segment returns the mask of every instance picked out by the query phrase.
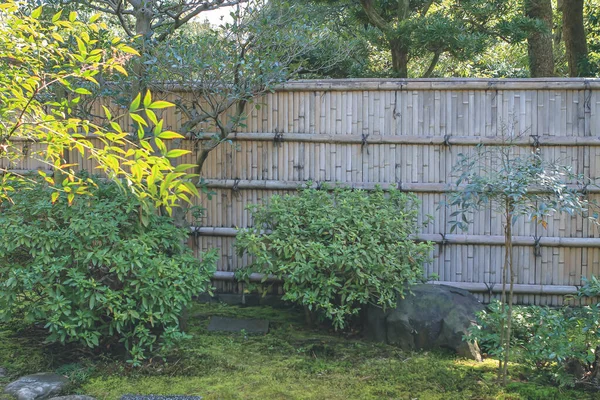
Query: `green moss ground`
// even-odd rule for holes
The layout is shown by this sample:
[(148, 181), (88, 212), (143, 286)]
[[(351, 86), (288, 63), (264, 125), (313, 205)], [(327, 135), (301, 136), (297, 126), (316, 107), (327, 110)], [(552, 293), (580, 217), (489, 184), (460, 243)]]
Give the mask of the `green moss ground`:
[[(168, 354), (165, 361), (159, 357), (140, 368), (132, 368), (124, 362), (92, 355), (57, 346), (42, 346), (43, 337), (21, 332), (15, 335), (13, 327), (0, 327), (0, 366), (6, 367), (11, 377), (0, 380), (0, 384), (22, 374), (51, 370), (67, 375), (73, 383), (69, 392), (91, 395), (99, 399), (117, 399), (123, 394), (177, 394), (200, 395), (207, 399), (458, 399), (600, 399), (593, 394), (574, 390), (560, 390), (553, 386), (523, 381), (524, 372), (518, 364), (511, 367), (513, 382), (504, 390), (494, 383), (496, 363), (491, 360), (481, 363), (458, 359), (449, 354), (425, 352), (421, 353), (406, 353), (387, 345), (375, 344), (322, 331), (310, 330), (304, 327), (302, 315), (298, 312), (267, 307), (238, 307), (212, 304), (198, 305), (191, 311), (190, 332), (193, 336)], [(265, 318), (272, 322), (271, 332), (263, 337), (240, 334), (209, 333), (205, 330), (211, 315)]]

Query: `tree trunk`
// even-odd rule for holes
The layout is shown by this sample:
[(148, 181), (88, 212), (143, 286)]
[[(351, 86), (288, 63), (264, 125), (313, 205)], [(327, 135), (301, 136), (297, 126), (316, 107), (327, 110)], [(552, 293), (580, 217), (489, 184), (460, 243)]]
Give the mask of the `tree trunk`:
[(147, 40), (152, 36), (152, 29), (151, 25), (152, 21), (152, 11), (150, 5), (143, 2), (140, 8), (135, 10), (136, 26), (136, 35), (138, 35), (137, 41), (137, 45), (140, 56), (135, 58), (133, 61), (133, 71), (136, 77), (133, 86), (132, 100), (140, 92), (143, 96), (147, 88), (146, 80), (147, 82), (146, 69), (144, 63), (147, 52), (146, 45)]
[(395, 75), (400, 78), (408, 78), (408, 46), (405, 45), (402, 40), (398, 39), (389, 40), (392, 58), (392, 68)]
[(562, 2), (561, 12), (562, 10), (563, 38), (565, 42), (569, 73), (569, 77), (581, 77), (590, 75), (586, 40), (586, 36), (584, 28), (583, 11), (583, 0), (570, 0)]
[(549, 77), (554, 75), (554, 62), (552, 40), (552, 34), (553, 16), (551, 0), (525, 0), (525, 13), (527, 17), (540, 20), (544, 23), (544, 29), (530, 34), (528, 38), (528, 54), (530, 73), (531, 77)]
[(514, 210), (513, 204), (509, 201), (507, 201), (507, 214), (505, 230), (505, 248), (506, 246), (505, 272), (506, 274), (506, 265), (508, 270), (510, 282), (510, 286), (508, 296), (508, 307), (507, 314), (504, 351), (504, 362), (502, 374), (502, 382), (505, 387), (507, 382), (508, 368), (508, 363), (510, 355), (512, 317), (514, 286), (513, 252), (512, 237), (512, 221)]

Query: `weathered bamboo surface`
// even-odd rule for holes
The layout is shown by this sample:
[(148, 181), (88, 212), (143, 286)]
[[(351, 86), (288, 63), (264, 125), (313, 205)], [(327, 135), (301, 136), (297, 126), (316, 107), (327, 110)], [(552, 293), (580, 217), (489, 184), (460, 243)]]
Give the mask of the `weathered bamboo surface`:
[[(522, 135), (519, 142), (525, 152), (537, 145), (545, 158), (571, 165), (574, 171), (591, 177), (594, 183), (600, 183), (600, 82), (596, 80), (422, 80), (409, 81), (361, 80), (357, 81), (314, 81), (292, 82), (257, 101), (261, 109), (251, 109), (245, 124), (233, 138), (234, 146), (222, 145), (210, 155), (203, 174), (215, 194), (212, 200), (203, 199), (201, 203), (208, 210), (196, 240), (201, 248), (219, 246), (222, 251), (220, 270), (233, 271), (249, 261), (235, 254), (233, 228), (250, 226), (252, 222), (246, 209), (249, 205), (268, 200), (272, 195), (290, 193), (308, 180), (315, 185), (325, 182), (367, 189), (379, 184), (416, 192), (421, 201), (421, 215), (431, 215), (434, 220), (419, 234), (436, 242), (432, 262), (426, 266), (427, 274), (436, 273), (442, 281), (460, 282), (467, 286), (496, 285), (500, 283), (503, 257), (501, 217), (491, 209), (476, 213), (467, 232), (451, 235), (448, 222), (452, 210), (443, 206), (448, 186), (454, 181), (451, 172), (459, 154), (473, 151), (475, 145), (499, 143), (502, 134)], [(521, 303), (562, 304), (561, 291), (527, 289), (535, 287), (572, 287), (580, 284), (582, 277), (600, 273), (600, 246), (597, 228), (583, 217), (555, 216), (548, 221), (547, 229), (522, 219), (515, 226), (516, 281), (523, 289), (518, 296)], [(209, 138), (215, 129), (206, 124), (200, 138)], [(590, 197), (600, 199), (597, 188), (591, 185), (587, 188)], [(233, 282), (218, 283), (223, 290), (237, 290)], [(478, 296), (487, 301), (493, 294), (478, 290)]]
[[(252, 221), (246, 207), (268, 200), (271, 196), (293, 193), (297, 187), (311, 181), (315, 185), (325, 182), (367, 189), (379, 184), (415, 192), (421, 201), (421, 218), (430, 215), (433, 221), (418, 234), (435, 242), (432, 262), (425, 266), (427, 274), (437, 274), (441, 280), (479, 287), (500, 284), (504, 253), (501, 240), (503, 232), (501, 216), (490, 208), (474, 214), (468, 231), (451, 234), (449, 222), (452, 209), (444, 206), (448, 187), (455, 181), (451, 171), (460, 154), (472, 152), (478, 144), (497, 145), (503, 135), (519, 135), (520, 151), (530, 151), (537, 147), (545, 159), (558, 161), (591, 178), (591, 184), (586, 188), (591, 199), (600, 200), (600, 157), (600, 79), (529, 79), (525, 80), (447, 79), (399, 80), (367, 80), (293, 81), (256, 100), (249, 109), (243, 125), (231, 137), (233, 145), (223, 143), (210, 154), (202, 174), (214, 193), (211, 200), (205, 197), (197, 203), (206, 208), (206, 216), (199, 221), (191, 221), (200, 231), (189, 239), (196, 252), (216, 247), (220, 250), (219, 271), (231, 272), (248, 263), (248, 257), (235, 254), (233, 228), (251, 227)], [(582, 217), (558, 215), (549, 219), (546, 229), (522, 218), (513, 229), (518, 239), (515, 243), (516, 282), (522, 289), (518, 296), (520, 303), (557, 305), (563, 303), (562, 288), (580, 285), (582, 276), (600, 275), (600, 236), (596, 226)], [(216, 130), (208, 122), (198, 127), (195, 138), (175, 144), (193, 151), (183, 162), (193, 163), (203, 140), (208, 140)], [(181, 114), (166, 109), (163, 113), (166, 128), (177, 130), (183, 122)], [(160, 95), (165, 99), (191, 97), (186, 88), (171, 87), (172, 92)], [(242, 286), (232, 281), (220, 281), (215, 283), (221, 291), (238, 291)], [(79, 157), (82, 167), (91, 171), (93, 163)], [(495, 293), (479, 291), (477, 296), (486, 301)], [(37, 165), (25, 165), (24, 169), (47, 168)], [(126, 129), (131, 122), (124, 118), (123, 125)], [(548, 290), (554, 285), (561, 290)], [(98, 103), (96, 113), (102, 114)]]

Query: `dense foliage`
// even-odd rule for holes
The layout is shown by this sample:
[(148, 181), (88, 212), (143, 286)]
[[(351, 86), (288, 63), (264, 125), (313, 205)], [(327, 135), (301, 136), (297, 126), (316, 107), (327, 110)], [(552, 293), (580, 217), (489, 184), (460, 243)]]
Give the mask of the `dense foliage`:
[[(600, 308), (598, 304), (578, 308), (565, 307), (558, 309), (536, 306), (515, 306), (512, 311), (513, 333), (511, 337), (512, 360), (528, 366), (533, 375), (560, 385), (572, 386), (577, 383), (590, 383), (598, 378), (598, 364), (597, 353), (600, 349), (600, 333), (599, 329), (600, 315)], [(500, 302), (494, 302), (478, 316), (478, 324), (470, 329), (470, 340), (477, 340), (482, 349), (492, 356), (499, 358), (503, 357), (505, 348), (500, 339), (503, 323), (507, 318)]]
[(90, 347), (122, 343), (135, 364), (146, 357), (147, 353), (169, 345), (184, 336), (178, 321), (182, 308), (188, 304), (194, 295), (206, 290), (215, 267), (216, 253), (205, 253), (202, 262), (198, 261), (186, 246), (187, 232), (174, 226), (168, 217), (150, 214), (145, 226), (141, 224), (139, 216), (139, 200), (116, 185), (96, 180), (90, 196), (77, 196), (70, 205), (63, 197), (51, 203), (50, 194), (53, 189), (42, 183), (34, 189), (20, 187), (12, 196), (14, 203), (5, 202), (0, 204), (0, 315), (4, 321), (15, 318), (47, 328), (50, 341), (80, 342)]
[[(87, 193), (91, 182), (76, 176), (71, 160), (81, 157), (91, 160), (108, 177), (146, 201), (142, 203), (145, 212), (154, 205), (163, 206), (168, 212), (181, 201), (189, 201), (190, 196), (197, 195), (199, 190), (188, 180), (193, 176), (185, 172), (191, 166), (183, 164), (173, 166), (170, 159), (179, 157), (189, 151), (167, 148), (167, 140), (183, 137), (173, 132), (163, 131), (163, 121), (158, 119), (155, 111), (173, 105), (164, 101), (153, 101), (150, 92), (134, 96), (128, 111), (113, 115), (106, 109), (104, 124), (93, 123), (91, 116), (80, 118), (74, 116), (73, 111), (90, 92), (89, 88), (98, 85), (104, 74), (126, 74), (123, 64), (127, 58), (137, 55), (137, 51), (109, 35), (107, 26), (95, 15), (85, 22), (79, 21), (76, 12), (67, 13), (57, 12), (49, 18), (43, 15), (43, 8), (39, 7), (27, 14), (19, 4), (10, 1), (0, 4), (0, 201), (9, 199), (15, 182), (23, 184), (31, 181), (22, 170), (25, 165), (41, 166), (55, 171), (55, 177), (43, 175), (47, 183), (55, 189), (52, 193), (54, 201), (59, 196), (66, 196), (71, 202), (77, 194)], [(133, 119), (132, 132), (125, 131), (123, 120), (129, 116)], [(134, 140), (130, 133), (138, 134)]]
[(268, 205), (252, 206), (251, 210), (255, 227), (239, 231), (236, 244), (241, 253), (247, 252), (255, 261), (241, 272), (245, 276), (257, 272), (284, 278), (285, 299), (301, 304), (331, 320), (336, 328), (345, 328), (350, 317), (357, 314), (364, 305), (371, 303), (385, 308), (394, 306), (398, 295), (402, 296), (406, 289), (405, 285), (415, 283), (423, 278), (423, 265), (427, 260), (432, 249), (431, 243), (416, 243), (409, 237), (420, 230), (416, 196), (394, 190), (387, 194), (380, 189), (370, 193), (364, 191), (339, 188), (333, 191), (305, 188), (296, 195), (273, 196)]

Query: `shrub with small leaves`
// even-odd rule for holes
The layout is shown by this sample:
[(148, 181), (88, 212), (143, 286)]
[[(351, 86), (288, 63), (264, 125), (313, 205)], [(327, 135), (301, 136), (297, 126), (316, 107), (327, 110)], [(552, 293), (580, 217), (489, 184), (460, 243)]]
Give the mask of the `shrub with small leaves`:
[[(511, 359), (530, 367), (534, 376), (545, 378), (562, 386), (572, 386), (576, 383), (587, 381), (598, 373), (597, 352), (600, 347), (600, 334), (598, 330), (600, 318), (600, 308), (596, 305), (575, 308), (570, 307), (554, 308), (535, 306), (515, 306), (512, 311), (513, 334), (511, 336)], [(487, 310), (478, 314), (478, 324), (470, 328), (468, 340), (476, 340), (484, 351), (495, 357), (503, 358), (505, 350), (500, 339), (501, 328), (507, 316), (503, 314), (501, 303), (496, 301), (490, 304)]]
[(411, 235), (418, 233), (421, 227), (418, 221), (418, 200), (415, 195), (393, 190), (387, 194), (379, 188), (372, 192), (339, 188), (332, 191), (306, 188), (299, 191), (298, 195), (273, 196), (268, 204), (251, 207), (255, 227), (241, 230), (237, 237), (237, 246), (240, 253), (247, 252), (255, 261), (238, 274), (243, 278), (255, 272), (278, 276), (284, 280), (285, 299), (301, 304), (331, 320), (335, 328), (345, 328), (350, 317), (357, 314), (364, 305), (371, 303), (383, 307), (393, 307), (398, 295), (402, 296), (407, 286), (423, 279), (423, 263), (428, 260), (432, 247), (430, 243), (411, 241)]
[(142, 224), (140, 214), (142, 209), (140, 200), (115, 184), (95, 180), (96, 188), (90, 191), (91, 196), (77, 196), (69, 206), (67, 199), (60, 197), (52, 205), (51, 198), (52, 188), (43, 183), (36, 186), (19, 187), (11, 196), (12, 202), (0, 203), (0, 319), (17, 318), (48, 329), (50, 341), (79, 342), (90, 347), (124, 345), (134, 365), (140, 363), (149, 353), (170, 345), (185, 335), (179, 325), (178, 317), (193, 296), (207, 289), (215, 269), (216, 253), (205, 253), (199, 262), (186, 246), (187, 230), (174, 226), (170, 218), (156, 213), (146, 215)]

